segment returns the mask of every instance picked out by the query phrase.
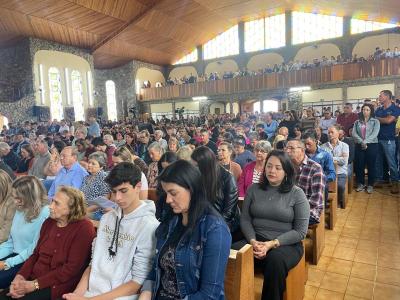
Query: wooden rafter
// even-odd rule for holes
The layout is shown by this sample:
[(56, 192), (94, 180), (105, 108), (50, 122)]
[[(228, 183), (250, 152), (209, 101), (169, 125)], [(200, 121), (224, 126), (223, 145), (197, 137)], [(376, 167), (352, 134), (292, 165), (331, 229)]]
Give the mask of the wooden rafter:
[(164, 0), (153, 0), (147, 7), (144, 11), (137, 15), (127, 22), (114, 31), (102, 40), (96, 44), (91, 48), (92, 53), (94, 52), (103, 46), (116, 38), (126, 29), (130, 26), (138, 22), (144, 17), (157, 5), (163, 1)]

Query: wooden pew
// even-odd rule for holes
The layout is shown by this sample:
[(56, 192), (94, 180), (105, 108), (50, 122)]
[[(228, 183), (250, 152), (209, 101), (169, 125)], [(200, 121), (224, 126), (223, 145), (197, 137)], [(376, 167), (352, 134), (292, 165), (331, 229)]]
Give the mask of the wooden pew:
[(325, 225), (326, 225), (328, 229), (333, 230), (336, 222), (337, 216), (338, 197), (337, 188), (337, 177), (336, 180), (328, 183), (328, 190), (329, 188), (328, 199), (329, 207), (325, 208)]
[(230, 255), (228, 261), (227, 267), (225, 273), (225, 295), (227, 300), (254, 300), (254, 269), (253, 246), (247, 244), (237, 251), (231, 249)]
[(157, 189), (148, 189), (148, 199), (150, 200), (157, 201), (158, 199)]
[[(290, 270), (286, 279), (286, 291), (284, 292), (283, 299), (286, 300), (302, 300), (304, 296), (305, 292), (305, 287), (307, 275), (306, 272), (305, 252), (303, 252), (303, 256), (299, 262), (294, 268)], [(263, 276), (262, 272), (256, 272), (255, 276), (256, 290), (256, 299), (254, 300), (259, 300), (261, 296), (263, 280)], [(229, 298), (226, 299), (230, 300)], [(303, 245), (304, 248), (304, 242)]]
[(315, 265), (317, 264), (322, 254), (325, 244), (325, 213), (326, 212), (322, 211), (320, 219), (320, 223), (309, 226), (306, 240), (305, 241), (305, 246), (306, 260)]

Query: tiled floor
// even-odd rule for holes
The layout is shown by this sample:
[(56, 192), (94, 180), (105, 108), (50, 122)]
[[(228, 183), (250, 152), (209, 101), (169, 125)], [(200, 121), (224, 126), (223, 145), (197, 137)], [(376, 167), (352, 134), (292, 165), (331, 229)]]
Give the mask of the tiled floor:
[(365, 299), (385, 300), (400, 299), (400, 249), (399, 218), (400, 198), (382, 194), (377, 191), (371, 195), (353, 192), (349, 198), (349, 206), (344, 210), (339, 209), (337, 222), (334, 230), (326, 230), (325, 237), (325, 249), (318, 265), (309, 265), (309, 272), (306, 287), (305, 300), (318, 300), (327, 299), (331, 300), (342, 299), (348, 300)]

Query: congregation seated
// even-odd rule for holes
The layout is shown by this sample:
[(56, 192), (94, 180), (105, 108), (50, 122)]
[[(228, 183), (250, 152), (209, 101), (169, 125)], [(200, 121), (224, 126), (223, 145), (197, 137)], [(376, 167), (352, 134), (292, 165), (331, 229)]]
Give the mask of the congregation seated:
[(0, 245), (8, 239), (11, 227), (12, 222), (16, 209), (15, 205), (14, 200), (11, 195), (12, 189), (12, 181), (9, 175), (4, 171), (0, 169)]
[(246, 165), (251, 162), (256, 160), (255, 156), (254, 155), (251, 151), (245, 149), (246, 143), (246, 139), (242, 136), (238, 136), (233, 140), (233, 144), (236, 155), (235, 159), (234, 161), (239, 164), (242, 169), (243, 170)]
[(67, 146), (61, 151), (60, 156), (60, 160), (62, 167), (56, 176), (48, 192), (48, 195), (50, 198), (54, 196), (56, 191), (58, 187), (62, 185), (71, 186), (79, 189), (83, 182), (84, 177), (88, 175), (87, 171), (77, 162), (77, 150), (71, 146)]
[(15, 201), (16, 211), (13, 218), (8, 239), (0, 244), (0, 289), (8, 288), (11, 282), (23, 264), (33, 252), (37, 242), (42, 224), (49, 217), (49, 212), (48, 201), (46, 196), (46, 192), (40, 180), (33, 176), (24, 176), (16, 179), (12, 185), (12, 197)]
[(262, 176), (263, 171), (265, 166), (265, 161), (268, 154), (272, 149), (271, 145), (268, 141), (264, 140), (259, 140), (256, 144), (254, 149), (255, 161), (249, 163), (245, 165), (245, 166), (238, 182), (239, 197), (244, 197), (246, 193), (248, 188), (254, 183), (259, 183), (259, 181)]
[(326, 182), (325, 183), (325, 205), (327, 205), (328, 195), (328, 183), (336, 180), (336, 172), (334, 164), (332, 155), (328, 152), (324, 150), (318, 145), (318, 141), (315, 132), (309, 129), (303, 136), (305, 147), (306, 155), (312, 160), (316, 162), (321, 166), (324, 173)]
[(104, 299), (136, 299), (148, 274), (152, 266), (155, 246), (155, 231), (158, 225), (155, 215), (155, 206), (152, 200), (139, 200), (141, 181), (141, 170), (132, 163), (122, 162), (114, 167), (105, 179), (112, 192), (112, 199), (118, 206), (104, 215), (100, 221), (97, 232), (97, 236), (93, 244), (91, 263), (86, 269), (74, 291), (63, 295), (63, 299), (72, 300), (81, 297), (93, 297), (100, 296)]
[(50, 208), (50, 218), (44, 221), (37, 244), (32, 254), (25, 262), (14, 278), (8, 290), (3, 291), (0, 295), (0, 299), (38, 299), (45, 300), (58, 299), (64, 294), (73, 290), (78, 282), (90, 259), (92, 241), (95, 236), (95, 231), (93, 225), (85, 218), (86, 212), (83, 193), (71, 187), (60, 187), (53, 198)]
[(0, 158), (9, 166), (12, 171), (17, 171), (20, 160), (19, 156), (14, 152), (8, 144), (4, 142), (0, 142)]
[(285, 152), (274, 150), (266, 157), (265, 169), (262, 174), (260, 182), (251, 186), (247, 191), (243, 206), (240, 224), (246, 240), (235, 244), (233, 248), (240, 249), (246, 242), (252, 245), (256, 264), (258, 264), (263, 268), (264, 280), (262, 292), (262, 300), (282, 300), (285, 289), (285, 281), (289, 271), (298, 264), (303, 255), (303, 247), (301, 241), (306, 237), (310, 212), (310, 207), (307, 199), (301, 188), (295, 186), (295, 170), (289, 157)]
[(107, 158), (105, 153), (98, 151), (89, 155), (88, 166), (87, 170), (89, 174), (83, 180), (82, 186), (80, 188), (84, 195), (84, 199), (87, 205), (87, 213), (90, 218), (98, 221), (103, 214), (103, 209), (108, 209), (116, 205), (107, 198), (110, 192), (109, 186), (104, 181), (108, 173), (104, 169), (107, 165)]
[(231, 144), (227, 142), (221, 142), (218, 146), (218, 157), (220, 165), (233, 174), (234, 177), (237, 182), (241, 176), (242, 170), (239, 164), (231, 160), (232, 157), (234, 152), (232, 144)]
[[(112, 158), (113, 164), (114, 167), (120, 163), (123, 162), (127, 162), (132, 163), (137, 166), (138, 166), (141, 171), (141, 187), (139, 197), (142, 201), (143, 200), (147, 199), (148, 193), (148, 181), (146, 176), (144, 172), (142, 171), (148, 169), (146, 164), (138, 157), (134, 155), (130, 152), (128, 147), (124, 146), (115, 151)], [(143, 163), (145, 167), (146, 165), (146, 168), (143, 167)]]
[(213, 152), (207, 146), (200, 146), (194, 150), (191, 157), (194, 162), (200, 170), (202, 177), (202, 181), (206, 191), (207, 198), (213, 206), (221, 215), (227, 224), (235, 240), (236, 235), (240, 234), (239, 226), (240, 218), (240, 211), (238, 205), (238, 191), (236, 181), (232, 174), (224, 168), (218, 164), (217, 160)]
[(229, 229), (223, 219), (212, 207), (204, 191), (201, 172), (188, 161), (180, 160), (167, 167), (159, 178), (162, 186), (167, 195), (167, 202), (171, 207), (173, 211), (170, 218), (163, 221), (157, 229), (156, 234), (156, 254), (152, 268), (143, 286), (139, 300), (162, 299), (224, 299), (224, 276), (230, 250), (231, 240)]
[(152, 161), (149, 165), (147, 176), (148, 181), (149, 185), (149, 188), (156, 188), (157, 186), (157, 178), (159, 174), (158, 169), (158, 162), (163, 154), (164, 154), (164, 149), (160, 143), (156, 142), (152, 142), (148, 147), (148, 152), (150, 157)]
[(303, 141), (295, 139), (288, 141), (285, 150), (289, 155), (296, 171), (295, 184), (303, 190), (309, 202), (310, 208), (310, 216), (309, 225), (320, 223), (320, 218), (324, 205), (323, 197), (325, 186), (325, 176), (320, 165), (307, 157), (305, 153), (305, 146)]
[(16, 171), (17, 175), (26, 175), (31, 167), (32, 167), (33, 162), (34, 154), (33, 150), (30, 144), (26, 144), (26, 145), (21, 146), (21, 158), (18, 163)]

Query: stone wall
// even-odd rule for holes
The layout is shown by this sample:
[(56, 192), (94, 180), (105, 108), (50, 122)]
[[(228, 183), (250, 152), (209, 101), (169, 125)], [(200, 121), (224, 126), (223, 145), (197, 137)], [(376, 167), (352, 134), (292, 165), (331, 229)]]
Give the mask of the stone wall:
[(117, 107), (118, 119), (122, 119), (129, 116), (133, 116), (129, 112), (129, 108), (136, 107), (139, 114), (150, 111), (148, 107), (142, 104), (139, 104), (136, 93), (136, 84), (135, 80), (138, 69), (143, 67), (164, 72), (164, 67), (134, 60), (120, 67), (111, 69), (95, 69), (94, 83), (95, 89), (95, 101), (98, 103), (99, 107), (103, 107), (103, 114), (102, 118), (107, 118), (107, 101), (105, 84), (107, 80), (111, 80), (115, 82), (116, 89)]
[(36, 100), (34, 86), (34, 58), (37, 51), (42, 50), (49, 50), (70, 53), (81, 57), (87, 60), (94, 75), (93, 57), (87, 50), (34, 38), (28, 38), (23, 40), (11, 47), (0, 50), (0, 112), (9, 119), (10, 122), (22, 122), (28, 120), (37, 120), (37, 117), (33, 115), (33, 108)]
[(103, 113), (102, 118), (107, 120), (107, 110), (106, 81), (111, 80), (115, 83), (117, 108), (118, 119), (122, 119), (126, 117), (129, 108), (136, 104), (135, 82), (133, 77), (134, 63), (130, 62), (118, 68), (100, 70), (96, 69), (94, 74), (95, 100), (98, 104), (98, 106), (103, 108)]

